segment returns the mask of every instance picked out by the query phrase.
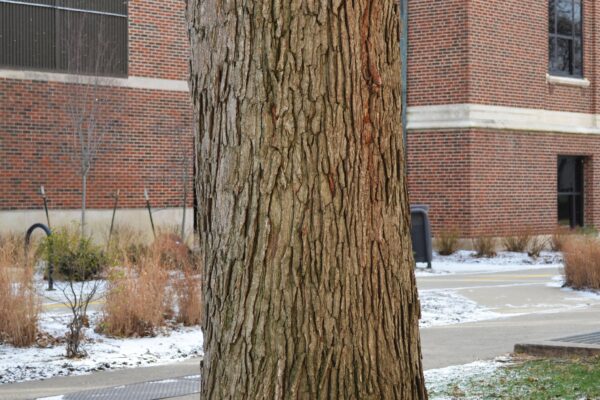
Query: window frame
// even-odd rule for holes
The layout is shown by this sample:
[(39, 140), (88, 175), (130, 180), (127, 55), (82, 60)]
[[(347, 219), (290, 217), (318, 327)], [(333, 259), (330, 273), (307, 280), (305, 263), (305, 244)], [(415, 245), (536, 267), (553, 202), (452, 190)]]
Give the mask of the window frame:
[[(585, 74), (584, 63), (584, 0), (569, 0), (571, 3), (571, 22), (573, 26), (571, 35), (558, 34), (558, 13), (557, 8), (560, 0), (553, 0), (554, 7), (553, 11), (550, 10), (550, 3), (549, 1), (548, 14), (548, 39), (549, 44), (548, 49), (548, 73), (552, 76), (564, 77), (578, 79), (583, 79)], [(552, 67), (551, 50), (550, 45), (553, 46), (554, 52), (556, 55), (558, 46), (557, 43), (558, 39), (570, 40), (571, 44), (570, 47), (571, 57), (570, 61), (572, 73), (554, 69)], [(575, 74), (573, 65), (575, 60), (574, 49), (576, 40), (579, 40), (581, 44), (581, 49), (580, 72)], [(574, 22), (575, 20), (575, 5), (576, 1), (579, 1), (580, 11), (580, 17), (581, 32), (579, 36), (577, 35)], [(554, 27), (552, 27), (552, 32), (550, 32), (550, 12), (554, 13)], [(550, 44), (550, 40), (552, 40), (552, 44)]]
[[(109, 72), (102, 73), (86, 71), (75, 71), (68, 68), (61, 68), (58, 64), (58, 56), (61, 46), (58, 42), (59, 38), (54, 38), (54, 44), (55, 52), (57, 57), (52, 68), (22, 65), (0, 63), (0, 69), (7, 69), (23, 71), (34, 71), (74, 75), (94, 76), (111, 78), (127, 78), (129, 74), (130, 51), (129, 26), (129, 4), (125, 1), (125, 14), (115, 12), (103, 11), (58, 5), (46, 4), (34, 1), (28, 2), (20, 0), (0, 0), (0, 6), (4, 4), (14, 5), (28, 7), (34, 7), (54, 10), (55, 14), (54, 18), (57, 24), (59, 23), (61, 16), (60, 12), (69, 12), (83, 14), (89, 14), (99, 16), (122, 18), (126, 19), (125, 26), (125, 35), (123, 44), (125, 52), (124, 67), (121, 71), (113, 70)], [(58, 24), (54, 29), (58, 31)]]

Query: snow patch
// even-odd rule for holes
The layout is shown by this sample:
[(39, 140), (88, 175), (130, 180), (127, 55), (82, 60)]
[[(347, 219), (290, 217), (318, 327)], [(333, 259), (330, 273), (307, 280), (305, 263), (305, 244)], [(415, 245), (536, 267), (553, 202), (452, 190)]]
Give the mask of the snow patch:
[(431, 276), (435, 274), (451, 274), (466, 273), (499, 272), (525, 270), (553, 268), (559, 269), (563, 267), (561, 254), (556, 252), (542, 252), (539, 258), (531, 258), (526, 253), (504, 252), (499, 252), (497, 256), (492, 258), (479, 258), (475, 257), (475, 252), (462, 250), (448, 256), (444, 256), (434, 253), (431, 269), (427, 269), (425, 264), (418, 264), (415, 272), (417, 277), (424, 277)]
[[(149, 338), (122, 339), (112, 338), (97, 334), (88, 328), (85, 333), (87, 338), (84, 348), (89, 354), (87, 358), (76, 360), (65, 359), (65, 345), (58, 345), (47, 348), (17, 348), (7, 345), (0, 345), (0, 384), (45, 379), (57, 376), (80, 375), (102, 370), (130, 368), (171, 363), (202, 355), (203, 336), (199, 327), (186, 327), (180, 326), (167, 334)], [(40, 320), (40, 330), (56, 337), (64, 336), (66, 330), (66, 324), (70, 317), (67, 313), (59, 315), (43, 313)], [(89, 312), (92, 325), (98, 321), (100, 316), (98, 312)]]
[(600, 300), (600, 291), (596, 290), (588, 289), (574, 289), (569, 287), (565, 287), (565, 278), (561, 275), (552, 277), (552, 282), (546, 284), (547, 287), (560, 288), (562, 292), (568, 293), (572, 293), (578, 296), (578, 298), (566, 298), (566, 300), (578, 300), (581, 298), (591, 299), (596, 300)]
[[(471, 379), (480, 377), (483, 381), (488, 376), (492, 374), (499, 368), (510, 362), (510, 359), (505, 357), (499, 357), (490, 361), (478, 361), (463, 365), (452, 366), (443, 368), (426, 370), (424, 373), (427, 389), (431, 392), (438, 392), (443, 391), (450, 382), (464, 382)], [(441, 400), (450, 399), (450, 397), (439, 396), (435, 397), (430, 397), (431, 400)]]
[(426, 290), (419, 293), (421, 305), (421, 314), (420, 327), (423, 328), (464, 323), (503, 318), (511, 315), (496, 313), (461, 295), (452, 290)]

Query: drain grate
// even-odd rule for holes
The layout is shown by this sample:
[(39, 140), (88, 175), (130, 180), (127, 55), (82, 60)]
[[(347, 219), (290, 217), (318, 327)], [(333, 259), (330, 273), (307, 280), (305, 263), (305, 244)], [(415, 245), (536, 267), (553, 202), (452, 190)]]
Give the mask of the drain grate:
[(600, 332), (593, 333), (573, 336), (557, 339), (551, 341), (569, 343), (585, 344), (600, 345)]
[(155, 400), (164, 399), (198, 393), (200, 388), (200, 376), (196, 375), (141, 383), (108, 388), (78, 392), (56, 397), (52, 397), (38, 400), (52, 400), (60, 398), (62, 400)]

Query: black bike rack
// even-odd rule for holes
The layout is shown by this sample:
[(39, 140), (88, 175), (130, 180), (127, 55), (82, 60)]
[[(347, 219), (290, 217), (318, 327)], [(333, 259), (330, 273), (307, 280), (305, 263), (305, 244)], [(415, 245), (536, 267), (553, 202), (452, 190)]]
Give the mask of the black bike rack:
[[(39, 229), (43, 230), (47, 237), (51, 236), (51, 231), (49, 227), (41, 223), (36, 223), (29, 228), (26, 233), (25, 242), (25, 254), (27, 257), (31, 236), (35, 230)], [(48, 291), (54, 291), (53, 284), (53, 266), (51, 261), (49, 259), (48, 266)]]

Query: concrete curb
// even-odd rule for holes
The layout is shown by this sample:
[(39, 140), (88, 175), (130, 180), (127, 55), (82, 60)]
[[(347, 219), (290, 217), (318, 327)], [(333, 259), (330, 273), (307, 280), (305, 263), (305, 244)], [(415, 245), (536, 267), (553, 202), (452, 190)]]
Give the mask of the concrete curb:
[(513, 347), (516, 354), (524, 354), (533, 356), (550, 357), (570, 357), (574, 356), (583, 357), (589, 357), (600, 356), (600, 345), (573, 343), (568, 343), (556, 341), (541, 341), (532, 343), (517, 344)]

